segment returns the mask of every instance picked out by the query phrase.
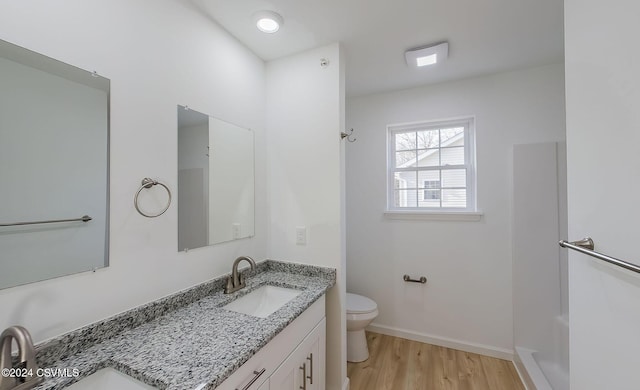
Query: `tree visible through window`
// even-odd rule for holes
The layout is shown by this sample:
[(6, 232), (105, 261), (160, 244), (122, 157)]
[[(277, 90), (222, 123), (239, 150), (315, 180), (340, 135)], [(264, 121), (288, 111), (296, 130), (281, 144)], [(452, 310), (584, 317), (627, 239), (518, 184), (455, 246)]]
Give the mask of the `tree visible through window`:
[(388, 126), (389, 138), (389, 197), (388, 206), (390, 210), (436, 210), (449, 209), (475, 211), (475, 173), (473, 167), (473, 119), (466, 119), (442, 122), (430, 122), (407, 125)]

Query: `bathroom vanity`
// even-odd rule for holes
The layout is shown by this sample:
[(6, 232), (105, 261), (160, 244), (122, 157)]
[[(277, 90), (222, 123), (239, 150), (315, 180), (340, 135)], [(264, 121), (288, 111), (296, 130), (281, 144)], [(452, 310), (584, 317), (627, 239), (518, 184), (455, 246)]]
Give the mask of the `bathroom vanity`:
[(288, 326), (216, 389), (223, 390), (248, 389), (271, 390), (296, 390), (300, 389), (315, 390), (325, 389), (325, 343), (326, 337), (325, 322), (325, 300), (323, 296), (297, 318), (293, 323)]
[[(325, 292), (335, 284), (335, 269), (324, 268), (268, 260), (258, 264), (256, 271), (249, 273), (245, 271), (246, 288), (231, 294), (223, 294), (225, 276), (91, 325), (36, 346), (38, 365), (43, 368), (78, 369), (79, 376), (48, 378), (36, 390), (57, 390), (73, 385), (74, 390), (81, 389), (84, 381), (89, 385), (94, 373), (106, 368), (113, 369), (153, 388), (177, 390), (242, 390), (295, 389), (318, 390), (325, 388)], [(258, 316), (233, 311), (231, 303), (265, 286), (297, 291), (295, 296), (271, 313)]]

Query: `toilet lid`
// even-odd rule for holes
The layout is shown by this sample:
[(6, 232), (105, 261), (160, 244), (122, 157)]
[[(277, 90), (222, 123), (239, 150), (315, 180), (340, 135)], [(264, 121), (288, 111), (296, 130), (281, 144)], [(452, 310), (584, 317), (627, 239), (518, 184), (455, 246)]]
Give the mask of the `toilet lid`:
[(364, 296), (359, 295), (350, 293), (347, 293), (347, 313), (368, 313), (373, 311), (377, 309), (377, 304), (372, 300)]

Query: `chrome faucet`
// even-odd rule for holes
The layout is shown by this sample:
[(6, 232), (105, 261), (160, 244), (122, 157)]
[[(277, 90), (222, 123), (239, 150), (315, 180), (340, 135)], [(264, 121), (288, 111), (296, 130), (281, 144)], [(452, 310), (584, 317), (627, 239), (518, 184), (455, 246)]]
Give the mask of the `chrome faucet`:
[(245, 256), (239, 256), (234, 262), (232, 268), (232, 274), (228, 277), (224, 292), (226, 294), (232, 293), (240, 289), (245, 288), (246, 284), (242, 276), (238, 272), (238, 266), (241, 260), (245, 260), (249, 262), (251, 270), (255, 270), (256, 266), (255, 261), (251, 257)]
[[(31, 337), (28, 331), (23, 326), (12, 326), (3, 331), (0, 337), (0, 367), (3, 373), (8, 369), (16, 369), (15, 376), (4, 375), (0, 376), (0, 390), (26, 390), (34, 388), (44, 380), (44, 378), (37, 376), (38, 367), (35, 358), (35, 351)], [(13, 340), (16, 340), (18, 347), (18, 365), (14, 367), (11, 351)]]

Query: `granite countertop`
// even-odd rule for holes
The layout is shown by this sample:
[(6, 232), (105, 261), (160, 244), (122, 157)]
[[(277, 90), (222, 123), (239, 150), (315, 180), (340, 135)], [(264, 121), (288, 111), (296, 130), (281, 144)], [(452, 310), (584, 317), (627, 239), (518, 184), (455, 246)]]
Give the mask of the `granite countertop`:
[[(48, 378), (35, 390), (59, 390), (103, 368), (111, 367), (156, 388), (170, 390), (214, 389), (257, 352), (335, 284), (336, 273), (333, 269), (267, 260), (260, 263), (254, 272), (245, 272), (247, 287), (232, 294), (223, 294), (223, 285), (227, 275), (91, 325), (36, 346), (38, 365), (42, 368), (77, 370), (78, 376)], [(273, 285), (297, 289), (303, 292), (265, 319), (226, 310), (220, 307), (263, 285)]]

